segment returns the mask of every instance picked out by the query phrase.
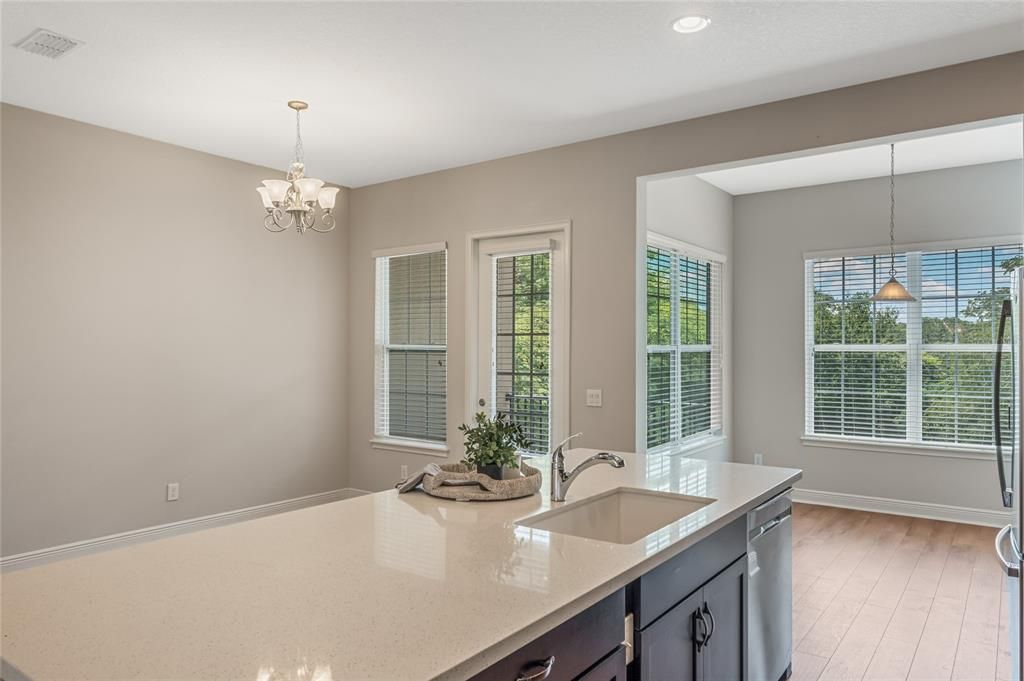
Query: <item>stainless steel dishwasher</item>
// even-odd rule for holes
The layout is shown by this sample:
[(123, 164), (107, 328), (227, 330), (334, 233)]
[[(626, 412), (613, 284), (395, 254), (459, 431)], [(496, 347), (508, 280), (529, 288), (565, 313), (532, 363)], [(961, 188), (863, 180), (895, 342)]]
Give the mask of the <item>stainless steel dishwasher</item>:
[(792, 490), (789, 489), (749, 512), (747, 516), (748, 542), (748, 583), (749, 587), (748, 640), (749, 681), (778, 681), (791, 676), (792, 640)]

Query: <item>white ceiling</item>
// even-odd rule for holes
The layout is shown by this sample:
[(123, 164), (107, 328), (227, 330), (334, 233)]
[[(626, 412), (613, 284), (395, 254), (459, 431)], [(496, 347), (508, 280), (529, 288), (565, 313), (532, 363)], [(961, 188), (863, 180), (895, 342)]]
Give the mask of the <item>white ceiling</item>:
[[(888, 143), (770, 162), (699, 174), (698, 177), (733, 195), (738, 195), (886, 176), (890, 173), (890, 151)], [(1024, 127), (1018, 122), (954, 132), (904, 141), (896, 143), (896, 174), (902, 174), (1024, 158)]]
[[(352, 187), (1002, 53), (1024, 48), (1024, 3), (968, 1), (776, 2), (518, 2), (302, 3), (10, 2), (2, 2), (2, 99), (7, 102), (236, 159), (284, 169), (291, 158), (293, 118), (284, 101), (297, 97), (311, 102), (303, 123), (308, 172)], [(11, 47), (38, 26), (64, 33), (87, 44), (54, 62)], [(714, 23), (702, 33), (681, 35), (669, 30), (673, 19), (696, 10), (710, 16)]]

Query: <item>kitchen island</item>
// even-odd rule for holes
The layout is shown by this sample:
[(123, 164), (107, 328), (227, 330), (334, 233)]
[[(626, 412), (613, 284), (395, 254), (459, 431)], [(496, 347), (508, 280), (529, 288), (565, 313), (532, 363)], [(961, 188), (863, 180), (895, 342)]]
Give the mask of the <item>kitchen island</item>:
[[(600, 466), (584, 472), (569, 490), (566, 505), (623, 486), (714, 499), (709, 504), (631, 544), (618, 544), (521, 526), (517, 522), (552, 509), (546, 480), (541, 495), (508, 502), (459, 503), (415, 493), (399, 495), (393, 490), (7, 573), (2, 578), (3, 680), (12, 681), (55, 679), (251, 679), (382, 680), (465, 679), (484, 672), (527, 644), (621, 592), (651, 571), (742, 519), (748, 511), (790, 487), (802, 475), (798, 470), (623, 453), (625, 469)], [(570, 467), (595, 452), (579, 448), (565, 454)]]

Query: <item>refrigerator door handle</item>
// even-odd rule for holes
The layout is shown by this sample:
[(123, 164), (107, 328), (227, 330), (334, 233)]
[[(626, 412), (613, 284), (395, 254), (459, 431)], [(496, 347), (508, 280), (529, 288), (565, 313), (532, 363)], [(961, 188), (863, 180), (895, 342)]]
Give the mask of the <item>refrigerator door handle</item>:
[(1004, 300), (1002, 304), (998, 333), (995, 362), (993, 374), (993, 423), (996, 452), (996, 462), (1003, 506), (1011, 509), (1013, 505), (1013, 488), (1007, 485), (1007, 479), (1003, 454), (1001, 389), (1002, 379), (1003, 346), (1005, 338), (1006, 325), (1012, 314), (1012, 303), (1008, 300)]
[(1003, 552), (1003, 547), (1007, 536), (1011, 530), (1013, 525), (1007, 525), (999, 531), (995, 539), (995, 548), (997, 556), (1004, 570), (1009, 577), (1016, 578), (1020, 576), (1020, 567), (1019, 562), (1009, 562)]

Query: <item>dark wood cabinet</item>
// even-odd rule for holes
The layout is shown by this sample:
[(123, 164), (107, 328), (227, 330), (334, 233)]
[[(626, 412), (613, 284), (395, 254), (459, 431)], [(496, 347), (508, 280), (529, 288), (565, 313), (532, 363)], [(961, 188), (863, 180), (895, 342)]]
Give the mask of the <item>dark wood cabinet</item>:
[(747, 582), (746, 559), (742, 557), (731, 564), (700, 588), (636, 634), (638, 656), (636, 677), (641, 681), (742, 681), (747, 678), (745, 655), (745, 614)]
[(622, 589), (614, 593), (509, 655), (474, 677), (471, 681), (515, 681), (522, 679), (553, 681), (575, 681), (583, 677), (590, 681), (625, 681), (624, 675), (610, 675), (606, 680), (596, 676), (592, 679), (585, 674), (621, 646), (624, 634), (625, 601)]
[(746, 557), (736, 561), (707, 584), (702, 591), (709, 632), (700, 654), (703, 659), (703, 681), (742, 681), (747, 678), (746, 667), (746, 618), (747, 580)]
[(627, 668), (625, 647), (621, 645), (615, 651), (581, 676), (575, 681), (626, 681)]
[(640, 681), (663, 681), (667, 679), (678, 681), (695, 681), (699, 678), (697, 666), (699, 659), (695, 642), (704, 633), (696, 631), (700, 625), (696, 615), (703, 602), (703, 592), (699, 590), (666, 613), (656, 621), (635, 636), (636, 648), (639, 654), (636, 659)]

